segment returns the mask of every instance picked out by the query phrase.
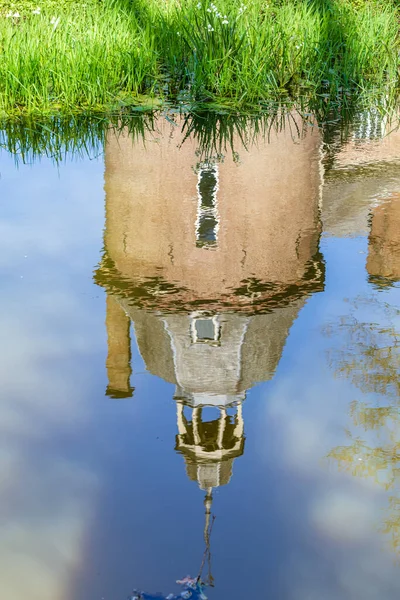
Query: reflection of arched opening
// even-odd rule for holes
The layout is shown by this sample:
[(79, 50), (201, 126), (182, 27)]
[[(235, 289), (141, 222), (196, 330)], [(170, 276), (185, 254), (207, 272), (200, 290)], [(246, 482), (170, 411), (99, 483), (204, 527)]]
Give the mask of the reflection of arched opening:
[[(232, 409), (230, 415), (225, 407), (220, 407), (212, 409), (218, 413), (216, 418), (209, 420), (204, 419), (204, 407), (200, 406), (192, 408), (186, 407), (182, 401), (177, 401), (177, 419), (178, 433), (176, 440), (175, 450), (184, 456), (187, 474), (192, 481), (197, 481), (199, 487), (207, 492), (207, 496), (211, 502), (213, 488), (228, 484), (232, 475), (233, 460), (242, 455), (244, 451), (245, 438), (244, 433), (244, 424), (242, 412), (242, 404), (239, 404)], [(186, 416), (189, 410), (190, 416)], [(208, 510), (212, 509), (210, 504)]]
[(197, 192), (198, 196), (198, 204), (196, 226), (196, 246), (200, 248), (212, 248), (217, 246), (217, 242), (219, 223), (217, 207), (218, 177), (218, 166), (207, 163), (200, 167), (198, 174)]

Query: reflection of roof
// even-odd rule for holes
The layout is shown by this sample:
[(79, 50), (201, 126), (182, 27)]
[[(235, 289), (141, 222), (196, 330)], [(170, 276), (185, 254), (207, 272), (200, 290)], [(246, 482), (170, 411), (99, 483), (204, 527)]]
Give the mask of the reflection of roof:
[(228, 293), (222, 293), (218, 298), (200, 299), (193, 295), (190, 290), (160, 277), (151, 277), (133, 280), (122, 275), (115, 266), (114, 262), (106, 252), (99, 267), (94, 276), (96, 283), (119, 297), (128, 300), (130, 306), (136, 306), (150, 310), (157, 310), (165, 312), (188, 312), (193, 310), (228, 311), (233, 310), (252, 314), (269, 312), (274, 309), (289, 304), (291, 301), (312, 293), (323, 291), (325, 270), (322, 254), (318, 250), (312, 258), (306, 263), (306, 267), (303, 277), (296, 282), (288, 284), (281, 282), (266, 282), (253, 278), (243, 280), (239, 288), (233, 289)]
[(151, 373), (179, 386), (181, 394), (190, 397), (192, 405), (196, 403), (196, 395), (209, 393), (230, 396), (234, 398), (257, 383), (271, 379), (278, 364), (291, 326), (304, 302), (299, 300), (268, 314), (248, 316), (240, 313), (224, 313), (221, 317), (220, 341), (218, 345), (201, 344), (193, 343), (190, 333), (192, 317), (188, 314), (162, 315), (131, 307), (126, 300), (120, 300), (121, 304), (134, 323), (135, 331), (138, 347), (147, 368)]
[[(198, 482), (200, 487), (205, 490), (211, 487), (216, 487), (228, 484), (232, 476), (234, 457), (225, 459), (219, 462), (207, 463), (198, 463), (191, 460), (191, 458), (180, 449), (176, 447), (175, 449), (182, 452), (185, 460), (187, 477), (192, 481)], [(238, 456), (244, 453), (242, 451)]]

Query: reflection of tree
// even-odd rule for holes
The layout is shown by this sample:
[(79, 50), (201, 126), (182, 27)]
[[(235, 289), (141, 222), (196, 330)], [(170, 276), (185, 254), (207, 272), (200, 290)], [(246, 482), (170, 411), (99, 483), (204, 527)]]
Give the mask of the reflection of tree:
[[(385, 303), (380, 303), (376, 296), (369, 300), (359, 300), (357, 304), (348, 317), (343, 318), (339, 327), (339, 331), (345, 330), (346, 338), (346, 349), (339, 351), (335, 351), (330, 354), (330, 363), (338, 376), (345, 376), (365, 393), (373, 393), (396, 398), (400, 398), (400, 382), (399, 378), (400, 356), (400, 334), (396, 332), (394, 321), (400, 315), (400, 311)], [(368, 313), (368, 318), (376, 319), (380, 317), (380, 322), (365, 321), (357, 317), (357, 311), (367, 307)]]
[[(399, 317), (400, 311), (379, 301), (377, 296), (370, 300), (362, 301), (352, 308), (350, 315), (342, 320), (339, 329), (345, 332), (345, 349), (332, 351), (329, 356), (329, 361), (337, 376), (345, 376), (364, 393), (379, 395), (376, 401), (366, 402), (355, 401), (350, 404), (350, 415), (354, 431), (346, 431), (349, 444), (334, 448), (328, 455), (338, 464), (339, 469), (358, 477), (369, 478), (391, 493), (389, 500), (389, 508), (382, 531), (390, 537), (392, 546), (396, 552), (400, 552), (400, 352), (399, 336), (396, 330), (395, 320)], [(374, 322), (360, 318), (360, 314), (366, 307)]]

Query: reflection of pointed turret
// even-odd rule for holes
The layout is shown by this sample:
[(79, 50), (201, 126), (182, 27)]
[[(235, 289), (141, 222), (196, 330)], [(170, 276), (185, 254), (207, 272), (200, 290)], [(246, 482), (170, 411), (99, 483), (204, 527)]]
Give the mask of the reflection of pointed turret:
[(372, 280), (382, 280), (396, 281), (400, 280), (400, 194), (396, 193), (391, 195), (388, 199), (372, 210), (371, 229), (369, 239), (369, 249), (367, 263), (367, 270)]
[[(205, 509), (205, 516), (204, 539), (209, 561), (209, 581), (212, 585), (211, 564), (210, 535), (212, 525), (211, 520), (211, 514), (214, 488), (228, 484), (231, 478), (234, 459), (243, 454), (245, 441), (243, 416), (241, 402), (233, 408), (235, 415), (229, 415), (225, 407), (218, 408), (219, 414), (218, 418), (207, 421), (203, 419), (203, 409), (199, 406), (191, 409), (185, 407), (183, 399), (177, 399), (177, 419), (178, 433), (176, 440), (175, 450), (183, 455), (186, 465), (186, 471), (189, 479), (198, 483), (199, 487), (206, 492), (204, 501)], [(185, 416), (185, 411), (191, 410), (192, 415), (190, 420)]]

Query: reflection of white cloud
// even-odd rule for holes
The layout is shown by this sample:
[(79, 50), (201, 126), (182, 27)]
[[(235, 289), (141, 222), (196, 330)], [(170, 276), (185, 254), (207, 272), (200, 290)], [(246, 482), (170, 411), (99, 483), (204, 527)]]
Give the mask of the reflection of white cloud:
[[(35, 473), (34, 477), (26, 477), (27, 460), (26, 456), (19, 456), (18, 462), (10, 456), (13, 469), (12, 494), (7, 494), (7, 489), (0, 488), (2, 511), (6, 508), (6, 521), (1, 523), (2, 534), (0, 543), (1, 587), (2, 596), (11, 600), (28, 598), (32, 600), (55, 600), (63, 597), (69, 582), (69, 577), (79, 565), (80, 551), (85, 522), (89, 520), (95, 482), (84, 470), (80, 471), (76, 465), (63, 464), (56, 460), (50, 470), (43, 473)], [(54, 489), (58, 490), (59, 496), (55, 502), (48, 502)], [(9, 496), (4, 504), (4, 495)]]
[[(90, 416), (88, 398), (91, 383), (84, 367), (88, 360), (98, 349), (102, 331), (86, 336), (93, 319), (87, 297), (91, 292), (91, 269), (97, 260), (100, 247), (103, 214), (102, 163), (80, 163), (64, 167), (59, 173), (47, 163), (15, 172), (7, 157), (2, 156), (0, 189), (3, 200), (0, 206), (0, 274), (2, 281), (0, 324), (3, 341), (0, 351), (0, 377), (2, 394), (0, 407), (0, 597), (9, 600), (63, 600), (82, 556), (83, 543), (99, 484), (96, 475), (73, 456), (73, 437), (83, 434)], [(57, 441), (68, 435), (67, 448)], [(87, 200), (95, 193), (98, 197), (98, 204)], [(79, 278), (79, 290), (76, 289), (75, 278)]]
[(350, 542), (368, 538), (371, 532), (371, 525), (377, 517), (373, 501), (371, 504), (369, 497), (366, 502), (365, 495), (361, 495), (354, 490), (352, 492), (340, 489), (326, 492), (316, 499), (311, 507), (310, 521), (320, 533), (327, 537), (337, 541), (341, 541)]

